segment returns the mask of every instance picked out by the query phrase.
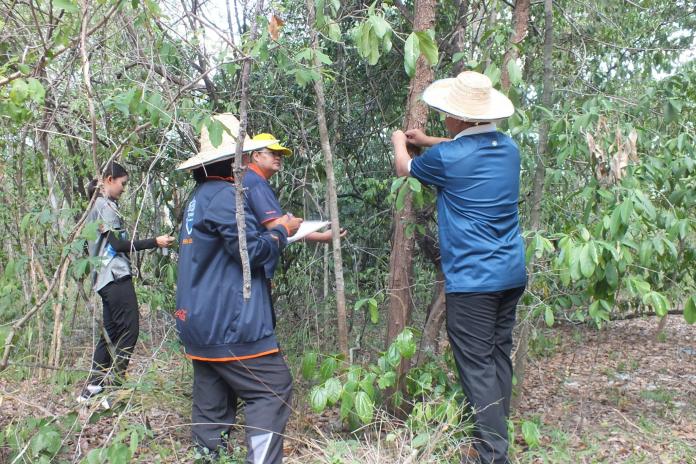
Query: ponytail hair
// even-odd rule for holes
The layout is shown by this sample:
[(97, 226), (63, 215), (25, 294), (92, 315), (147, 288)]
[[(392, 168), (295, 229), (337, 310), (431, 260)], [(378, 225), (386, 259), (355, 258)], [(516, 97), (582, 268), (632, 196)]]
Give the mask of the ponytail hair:
[[(105, 179), (109, 177), (118, 178), (128, 176), (128, 173), (124, 167), (120, 164), (114, 161), (112, 161), (106, 165), (103, 171), (102, 179)], [(99, 180), (96, 178), (94, 178), (88, 183), (87, 188), (88, 198), (92, 198), (96, 190), (98, 190), (99, 184)]]
[[(87, 188), (88, 199), (91, 199), (94, 195), (96, 190), (97, 191), (98, 189), (98, 183), (99, 185), (98, 179), (94, 178), (88, 183)], [(96, 196), (100, 196), (99, 192)]]

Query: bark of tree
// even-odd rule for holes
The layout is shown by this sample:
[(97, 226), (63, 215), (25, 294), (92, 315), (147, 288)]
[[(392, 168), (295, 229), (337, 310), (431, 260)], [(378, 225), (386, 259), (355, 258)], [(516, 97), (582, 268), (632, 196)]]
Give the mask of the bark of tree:
[[(541, 222), (541, 203), (545, 179), (545, 166), (548, 149), (548, 136), (551, 122), (547, 118), (540, 124), (539, 135), (539, 142), (537, 153), (531, 201), (530, 230), (538, 230)], [(552, 0), (545, 0), (545, 16), (543, 58), (543, 89), (541, 99), (542, 105), (550, 110), (553, 103), (554, 88), (552, 54), (553, 48), (553, 9)], [(522, 400), (522, 389), (525, 375), (528, 346), (531, 329), (529, 323), (524, 323), (521, 328), (518, 345), (514, 358), (514, 371), (517, 382), (517, 394), (513, 397), (511, 407), (516, 410)], [(528, 288), (531, 288), (533, 280), (533, 272), (528, 280)], [(529, 266), (533, 268), (534, 264), (533, 259)]]
[(503, 61), (501, 79), (502, 88), (507, 92), (510, 86), (508, 66), (509, 62), (517, 59), (518, 55), (517, 45), (523, 41), (527, 34), (530, 11), (530, 0), (517, 0), (513, 12), (513, 31), (510, 40), (510, 44), (504, 56)]
[[(234, 163), (234, 180), (236, 192), (236, 218), (238, 227), (239, 245), (241, 259), (243, 271), (243, 296), (245, 301), (250, 299), (251, 295), (251, 274), (247, 247), (246, 236), (245, 210), (243, 192), (244, 191), (243, 182), (244, 171), (242, 157), (243, 142), (246, 136), (248, 96), (248, 84), (251, 68), (251, 56), (244, 60), (242, 67), (241, 79), (240, 116), (240, 123), (239, 132), (237, 135), (237, 142)], [(259, 0), (256, 4), (254, 13), (251, 20), (250, 43), (257, 39), (257, 18), (262, 8), (263, 0)]]
[[(412, 263), (415, 240), (413, 234), (407, 234), (407, 226), (416, 222), (411, 195), (407, 192), (403, 209), (399, 210), (395, 209), (393, 213), (393, 229), (389, 267), (388, 296), (387, 347), (410, 322), (413, 302), (411, 293), (412, 277)], [(424, 57), (420, 56), (417, 61), (415, 73), (410, 82), (404, 121), (404, 130), (415, 129), (424, 129), (427, 121), (428, 107), (420, 100), (420, 96), (426, 87), (432, 82), (434, 73)], [(414, 17), (414, 31), (423, 31), (434, 27), (436, 4), (435, 0), (417, 0), (415, 4)], [(402, 362), (399, 371), (399, 379), (407, 369), (407, 363)]]
[[(340, 226), (338, 212), (335, 175), (333, 164), (333, 156), (325, 113), (325, 99), (323, 83), (321, 72), (322, 65), (317, 54), (314, 53), (314, 66), (321, 76), (313, 82), (316, 98), (316, 105), (321, 147), (324, 156), (327, 180), (327, 186), (331, 224), (335, 283), (336, 289), (338, 338), (339, 348), (345, 359), (349, 359), (344, 277), (343, 272), (343, 263), (341, 251)], [(308, 20), (311, 33), (311, 46), (315, 52), (319, 48), (318, 34), (315, 28), (315, 20), (316, 14), (314, 0), (307, 0)]]

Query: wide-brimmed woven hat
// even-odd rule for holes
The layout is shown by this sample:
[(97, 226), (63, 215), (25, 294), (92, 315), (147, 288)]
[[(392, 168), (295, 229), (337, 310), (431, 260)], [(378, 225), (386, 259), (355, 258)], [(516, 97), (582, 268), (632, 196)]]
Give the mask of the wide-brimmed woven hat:
[[(239, 132), (239, 122), (233, 114), (229, 113), (221, 113), (211, 117), (224, 125), (227, 130), (223, 130), (222, 135), (222, 142), (218, 147), (214, 147), (211, 142), (209, 132), (206, 126), (202, 127), (200, 141), (200, 152), (177, 166), (176, 170), (183, 170), (196, 168), (205, 165), (231, 158), (235, 156), (237, 145), (237, 139)], [(257, 140), (252, 140), (246, 136), (241, 150), (245, 152), (257, 150), (279, 142), (275, 139)]]
[(268, 133), (261, 133), (252, 137), (252, 141), (261, 141), (263, 140), (274, 141), (276, 142), (265, 147), (275, 152), (281, 152), (283, 155), (288, 156), (292, 155), (292, 150), (280, 144), (277, 140), (272, 134)]
[(422, 99), (431, 107), (458, 119), (468, 121), (491, 121), (500, 120), (511, 116), (514, 112), (514, 107), (512, 103), (505, 95), (494, 89), (490, 79), (483, 74), (472, 71), (466, 71), (461, 73), (455, 78), (437, 80), (427, 87), (423, 94)]

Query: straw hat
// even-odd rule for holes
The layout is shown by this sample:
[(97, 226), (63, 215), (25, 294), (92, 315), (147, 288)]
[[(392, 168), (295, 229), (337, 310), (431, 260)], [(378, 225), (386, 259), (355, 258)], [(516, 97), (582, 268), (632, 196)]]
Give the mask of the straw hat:
[[(237, 139), (239, 132), (239, 122), (233, 114), (229, 113), (221, 113), (211, 117), (225, 126), (227, 130), (223, 130), (222, 135), (222, 142), (218, 147), (214, 147), (210, 140), (208, 129), (205, 125), (201, 130), (200, 145), (200, 152), (177, 166), (176, 170), (184, 170), (196, 168), (205, 165), (231, 158), (235, 156), (237, 145)], [(257, 150), (279, 142), (275, 139), (257, 140), (251, 140), (246, 136), (241, 150), (244, 152)]]
[(455, 78), (437, 80), (427, 87), (423, 94), (422, 99), (430, 106), (457, 119), (468, 121), (493, 121), (506, 118), (514, 114), (514, 107), (511, 101), (504, 95), (492, 87), (491, 80), (483, 74), (471, 71), (466, 71), (461, 73)]
[(268, 133), (262, 133), (255, 135), (252, 139), (252, 141), (274, 141), (274, 143), (265, 147), (276, 152), (281, 152), (283, 155), (288, 156), (292, 155), (291, 149), (281, 145), (273, 135)]

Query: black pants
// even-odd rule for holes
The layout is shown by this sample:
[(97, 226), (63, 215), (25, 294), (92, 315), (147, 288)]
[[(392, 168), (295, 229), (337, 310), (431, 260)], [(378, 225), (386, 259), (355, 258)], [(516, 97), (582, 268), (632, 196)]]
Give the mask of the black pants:
[(103, 305), (103, 325), (109, 340), (107, 340), (102, 332), (94, 353), (90, 383), (95, 384), (101, 384), (110, 370), (114, 373), (115, 384), (119, 384), (123, 380), (139, 334), (139, 313), (137, 299), (131, 277), (122, 280), (109, 283), (98, 292), (102, 299)]
[(481, 463), (507, 463), (508, 439), (507, 426), (512, 388), (512, 363), (510, 357), (512, 345), (512, 333), (515, 321), (516, 305), (524, 291), (524, 287), (495, 292), (475, 293), (450, 293), (446, 295), (447, 329), (460, 378), (460, 382), (474, 413), (475, 425), (474, 433), (476, 440), (475, 446)]
[(291, 411), (292, 379), (288, 367), (279, 353), (246, 360), (229, 362), (210, 362), (193, 360), (194, 377), (193, 388), (192, 425), (193, 440), (199, 445), (214, 451), (226, 445), (225, 436), (236, 422), (237, 402), (240, 398), (245, 404), (245, 424), (248, 453), (246, 462), (252, 464), (281, 463), (283, 456), (283, 433)]

